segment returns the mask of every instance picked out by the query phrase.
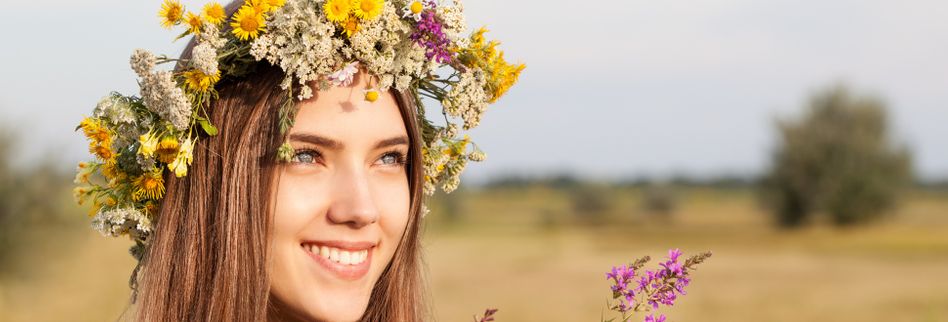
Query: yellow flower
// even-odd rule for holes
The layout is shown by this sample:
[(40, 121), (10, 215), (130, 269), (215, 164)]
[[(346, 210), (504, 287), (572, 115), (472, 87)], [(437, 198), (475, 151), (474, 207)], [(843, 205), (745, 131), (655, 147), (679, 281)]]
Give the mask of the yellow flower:
[(82, 120), (79, 126), (83, 131), (86, 137), (92, 141), (92, 145), (100, 145), (104, 143), (110, 143), (111, 139), (109, 130), (103, 126), (101, 120), (86, 117)]
[(200, 15), (192, 13), (193, 12), (188, 12), (185, 21), (189, 28), (189, 32), (193, 34), (199, 34), (203, 25), (203, 21)]
[(501, 52), (496, 56), (492, 58), (491, 65), (492, 68), (488, 76), (488, 82), (491, 86), (491, 98), (490, 103), (494, 103), (498, 99), (504, 95), (517, 81), (521, 72), (525, 69), (525, 64), (513, 65), (508, 64), (503, 57), (503, 52)]
[(177, 139), (171, 136), (167, 136), (161, 139), (156, 150), (157, 158), (160, 162), (167, 163), (174, 161), (178, 152), (179, 147), (179, 143)]
[(233, 29), (232, 32), (238, 39), (243, 40), (253, 39), (257, 37), (259, 33), (263, 31), (265, 27), (264, 15), (261, 13), (257, 13), (254, 7), (244, 4), (233, 17), (230, 24)]
[(95, 168), (92, 164), (85, 162), (80, 162), (78, 166), (77, 173), (73, 183), (80, 184), (89, 183), (89, 178), (95, 169)]
[(372, 20), (377, 18), (381, 14), (384, 4), (384, 0), (353, 0), (353, 10), (355, 15), (361, 19), (366, 20)]
[(279, 8), (284, 6), (285, 4), (285, 0), (267, 0), (268, 3), (270, 8), (270, 11), (274, 11)]
[(103, 164), (102, 168), (101, 173), (106, 179), (111, 181), (113, 178), (117, 178), (121, 174), (117, 166), (117, 161), (113, 158), (108, 160)]
[(255, 12), (258, 14), (264, 14), (268, 12), (272, 11), (268, 0), (247, 0), (245, 4), (250, 6), (254, 8)]
[(484, 44), (484, 33), (490, 31), (485, 28), (487, 27), (481, 27), (471, 35), (471, 47), (482, 47)]
[(87, 196), (91, 191), (91, 187), (87, 186), (78, 186), (73, 189), (73, 196), (75, 200), (78, 205), (82, 206), (87, 198)]
[(347, 37), (350, 37), (361, 29), (358, 20), (350, 17), (350, 18), (343, 22), (342, 25), (344, 31)]
[(350, 0), (327, 0), (325, 3), (323, 8), (326, 15), (327, 19), (333, 22), (341, 23), (342, 22), (349, 18), (350, 13), (351, 9), (351, 5)]
[(464, 140), (455, 141), (442, 150), (442, 153), (445, 155), (454, 157), (458, 156), (463, 155), (467, 147), (470, 142), (470, 137), (466, 134), (463, 139)]
[(83, 130), (85, 135), (90, 138), (92, 137), (91, 133), (93, 133), (99, 128), (99, 123), (94, 119), (87, 117), (80, 122), (79, 128)]
[(147, 214), (155, 216), (158, 209), (158, 205), (157, 203), (152, 201), (148, 201), (147, 203), (146, 201), (143, 211)]
[(165, 0), (162, 5), (159, 15), (161, 19), (161, 23), (163, 27), (171, 29), (171, 27), (180, 23), (183, 17), (184, 12), (184, 8), (179, 1), (175, 0)]
[(379, 97), (379, 92), (376, 90), (369, 90), (365, 92), (365, 100), (371, 102), (375, 102)]
[(189, 137), (182, 145), (174, 161), (168, 164), (169, 170), (173, 171), (177, 177), (182, 177), (187, 175), (188, 166), (191, 164), (193, 155), (193, 142)]
[(147, 157), (151, 157), (155, 152), (157, 148), (158, 144), (158, 138), (150, 132), (139, 137), (140, 146), (138, 152), (140, 154)]
[(416, 15), (421, 13), (424, 8), (423, 2), (415, 0), (409, 6), (411, 13)]
[(135, 201), (139, 201), (147, 199), (157, 200), (163, 197), (165, 190), (163, 178), (161, 175), (161, 170), (159, 170), (146, 173), (136, 178), (133, 182), (133, 198)]
[(504, 58), (504, 53), (495, 48), (500, 44), (495, 41), (485, 42), (484, 34), (489, 30), (482, 27), (471, 35), (469, 47), (461, 49), (459, 57), (460, 62), (464, 65), (471, 68), (478, 68), (484, 70), (487, 74), (487, 85), (485, 89), (490, 95), (489, 103), (493, 103), (505, 94), (517, 81), (521, 72), (525, 69), (525, 64), (511, 65)]
[(203, 8), (203, 17), (209, 22), (216, 25), (222, 23), (226, 18), (226, 14), (224, 8), (220, 4), (216, 2), (206, 4)]
[(115, 156), (115, 152), (111, 148), (111, 144), (90, 144), (90, 153), (96, 156), (102, 160), (107, 160), (111, 159)]
[(184, 73), (185, 79), (185, 84), (192, 90), (202, 92), (206, 91), (215, 84), (220, 78), (220, 72), (212, 75), (205, 75), (202, 71), (198, 69), (193, 69), (195, 70), (188, 71)]

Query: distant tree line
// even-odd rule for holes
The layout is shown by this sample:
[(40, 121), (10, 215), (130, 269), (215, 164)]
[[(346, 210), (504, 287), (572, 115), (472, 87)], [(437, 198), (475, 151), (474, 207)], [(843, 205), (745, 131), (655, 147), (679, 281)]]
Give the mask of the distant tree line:
[[(656, 186), (653, 178), (643, 177), (623, 178), (593, 182), (572, 174), (555, 174), (547, 176), (532, 176), (514, 175), (495, 177), (483, 187), (489, 189), (540, 186), (565, 190), (574, 196), (576, 211), (580, 213), (601, 211), (607, 208), (609, 195), (604, 192), (605, 188), (639, 188), (645, 191), (647, 208), (661, 212), (674, 208), (673, 188), (705, 187), (723, 189), (756, 189), (774, 217), (777, 225), (784, 227), (800, 227), (811, 221), (819, 214), (827, 215), (831, 222), (838, 225), (850, 225), (868, 222), (880, 217), (897, 205), (900, 194), (914, 180), (910, 151), (892, 138), (889, 117), (884, 103), (875, 97), (853, 95), (846, 86), (836, 85), (813, 95), (799, 118), (781, 119), (776, 122), (778, 141), (773, 152), (769, 169), (760, 176), (724, 176), (699, 178), (683, 175), (661, 181), (664, 186)], [(948, 189), (948, 179), (940, 182), (913, 182), (918, 186), (937, 189)]]

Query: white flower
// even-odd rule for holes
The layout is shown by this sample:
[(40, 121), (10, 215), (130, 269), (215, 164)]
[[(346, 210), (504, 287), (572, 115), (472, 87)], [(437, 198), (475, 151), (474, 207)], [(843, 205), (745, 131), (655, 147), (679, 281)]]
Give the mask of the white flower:
[(151, 231), (151, 222), (149, 218), (140, 211), (133, 208), (123, 208), (107, 209), (103, 208), (93, 219), (92, 224), (92, 228), (98, 231), (104, 236), (116, 237), (127, 234), (131, 232), (139, 235), (146, 234)]
[(194, 67), (198, 69), (206, 75), (214, 75), (218, 73), (218, 66), (217, 53), (214, 47), (210, 44), (206, 42), (202, 42), (193, 48), (191, 60)]
[(333, 85), (338, 87), (341, 86), (350, 86), (355, 76), (358, 72), (358, 62), (351, 62), (339, 70), (330, 74), (328, 78)]
[[(380, 19), (364, 24), (361, 30), (349, 39), (356, 59), (360, 61), (365, 70), (371, 74), (380, 77), (386, 74), (395, 74), (395, 58), (403, 55), (401, 44), (411, 41), (406, 37), (411, 31), (411, 27), (408, 22), (400, 19), (395, 8), (386, 1)], [(384, 87), (379, 88), (383, 90), (388, 90)]]
[(421, 18), (421, 14), (427, 9), (432, 9), (433, 2), (429, 0), (430, 1), (414, 0), (409, 0), (406, 4), (402, 9), (402, 17), (405, 18), (410, 17), (416, 21), (419, 21)]
[(452, 6), (439, 6), (437, 9), (437, 15), (441, 20), (443, 28), (442, 30), (449, 39), (456, 40), (465, 40), (469, 38), (465, 37), (461, 37), (461, 34), (465, 32), (467, 28), (466, 21), (463, 12), (463, 6), (459, 0), (454, 0)]
[(140, 78), (144, 78), (151, 73), (155, 66), (156, 62), (156, 57), (148, 51), (141, 49), (136, 49), (133, 53), (130, 58), (130, 63), (131, 67)]
[(143, 80), (141, 91), (144, 105), (150, 110), (169, 122), (178, 130), (184, 130), (190, 125), (191, 104), (185, 96), (183, 90), (177, 86), (173, 79), (171, 71), (160, 71), (146, 76)]
[(477, 126), (482, 115), (486, 109), (489, 103), (489, 97), (484, 89), (486, 79), (483, 73), (480, 69), (471, 69), (461, 74), (458, 83), (454, 84), (442, 103), (445, 113), (453, 117), (461, 117), (464, 121), (464, 130), (473, 128)]
[(460, 183), (460, 179), (459, 176), (450, 176), (449, 178), (442, 183), (442, 189), (445, 193), (449, 193), (454, 191), (455, 190), (456, 190)]
[(458, 128), (457, 124), (453, 123), (448, 123), (446, 127), (443, 130), (443, 137), (450, 138), (454, 138), (458, 133)]
[(111, 94), (102, 98), (98, 103), (93, 113), (94, 116), (107, 118), (114, 125), (129, 124), (127, 125), (135, 124), (137, 121), (135, 114), (131, 109), (130, 104), (116, 94)]
[(474, 151), (468, 155), (468, 157), (471, 161), (480, 162), (484, 161), (487, 157), (485, 153), (484, 152), (479, 150)]
[(156, 167), (156, 162), (154, 157), (150, 156), (146, 156), (137, 152), (136, 157), (136, 161), (140, 169), (144, 172), (149, 172), (153, 171)]
[(201, 34), (200, 32), (199, 38), (202, 43), (207, 43), (215, 49), (220, 49), (224, 47), (227, 43), (227, 39), (220, 37), (220, 31), (217, 25), (210, 23), (204, 23), (201, 29)]
[[(335, 67), (346, 61), (338, 54), (346, 42), (333, 36), (336, 30), (335, 24), (329, 22), (321, 10), (317, 0), (288, 0), (285, 4), (270, 15), (267, 22), (268, 33), (255, 39), (251, 45), (250, 53), (258, 61), (265, 60), (281, 68), (289, 79), (296, 79), (301, 87), (300, 99), (310, 98), (312, 94), (309, 84), (320, 79), (333, 72)], [(283, 83), (283, 89), (289, 88), (290, 83)]]
[(395, 86), (396, 90), (403, 91), (409, 88), (410, 85), (412, 80), (412, 77), (407, 75), (401, 75), (396, 78)]

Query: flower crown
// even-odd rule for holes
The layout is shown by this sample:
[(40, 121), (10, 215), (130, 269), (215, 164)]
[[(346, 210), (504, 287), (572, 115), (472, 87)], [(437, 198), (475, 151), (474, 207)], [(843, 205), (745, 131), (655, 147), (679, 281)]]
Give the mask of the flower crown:
[[(423, 141), (424, 193), (431, 196), (438, 187), (449, 193), (459, 185), (459, 176), (468, 161), (482, 161), (487, 156), (458, 131), (477, 127), (483, 112), (512, 86), (525, 66), (506, 62), (495, 41), (486, 41), (484, 27), (464, 37), (466, 25), (460, 0), (445, 5), (433, 0), (247, 0), (230, 17), (219, 3), (206, 4), (200, 14), (189, 12), (176, 0), (165, 0), (158, 15), (165, 28), (181, 25), (188, 27), (177, 39), (192, 35), (196, 41), (189, 59), (174, 59), (137, 49), (131, 56), (130, 65), (139, 78), (141, 97), (113, 93), (103, 98), (78, 127), (89, 140), (94, 161), (79, 163), (74, 193), (79, 203), (92, 201), (93, 228), (108, 236), (128, 235), (140, 246), (145, 244), (160, 200), (165, 192), (163, 175), (166, 168), (177, 177), (186, 177), (196, 142), (206, 135), (213, 136), (219, 131), (210, 122), (206, 109), (217, 96), (214, 85), (223, 77), (239, 78), (250, 73), (254, 64), (265, 62), (279, 67), (287, 74), (281, 85), (288, 98), (280, 109), (280, 129), (284, 135), (293, 124), (297, 107), (296, 101), (312, 97), (311, 83), (321, 88), (350, 85), (355, 74), (365, 70), (370, 76), (370, 87), (364, 90), (366, 101), (375, 101), (381, 92), (393, 88), (413, 94), (419, 106), (418, 115)], [(445, 125), (436, 125), (424, 116), (422, 96), (441, 102)], [(277, 159), (287, 161), (295, 154), (286, 141), (278, 150)], [(179, 67), (174, 71), (155, 70), (155, 65), (173, 62)], [(449, 73), (441, 78), (435, 71)]]

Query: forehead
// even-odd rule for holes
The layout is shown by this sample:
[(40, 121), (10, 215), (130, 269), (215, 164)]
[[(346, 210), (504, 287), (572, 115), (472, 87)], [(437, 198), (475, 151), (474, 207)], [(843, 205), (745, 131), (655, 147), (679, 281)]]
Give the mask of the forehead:
[(363, 89), (358, 87), (332, 87), (327, 90), (314, 93), (313, 98), (299, 103), (297, 117), (290, 134), (302, 133), (319, 135), (342, 142), (347, 145), (374, 144), (379, 140), (399, 136), (407, 136), (407, 131), (396, 100), (393, 94), (389, 92), (381, 92), (378, 99), (374, 102), (365, 101)]

